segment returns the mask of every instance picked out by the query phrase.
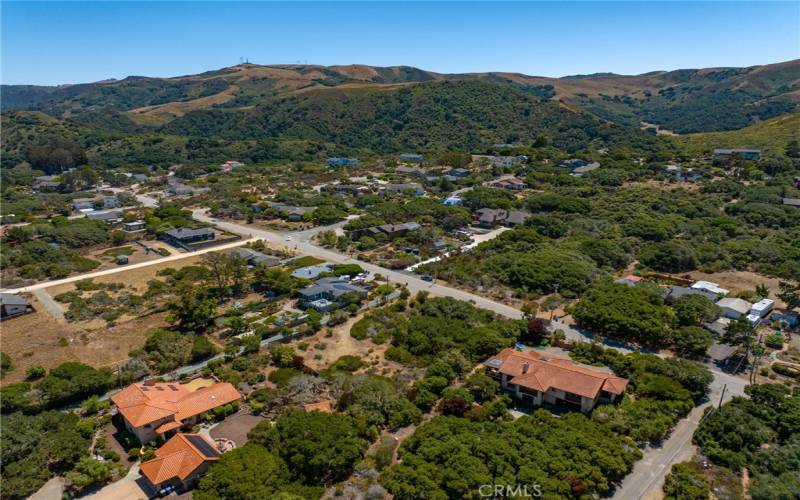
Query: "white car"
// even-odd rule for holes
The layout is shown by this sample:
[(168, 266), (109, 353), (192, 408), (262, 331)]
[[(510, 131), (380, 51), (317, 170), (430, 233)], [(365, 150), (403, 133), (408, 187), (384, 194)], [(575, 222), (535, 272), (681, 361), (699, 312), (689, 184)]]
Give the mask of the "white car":
[(291, 236), (287, 236), (286, 239), (286, 241), (291, 241), (292, 239), (292, 237)]

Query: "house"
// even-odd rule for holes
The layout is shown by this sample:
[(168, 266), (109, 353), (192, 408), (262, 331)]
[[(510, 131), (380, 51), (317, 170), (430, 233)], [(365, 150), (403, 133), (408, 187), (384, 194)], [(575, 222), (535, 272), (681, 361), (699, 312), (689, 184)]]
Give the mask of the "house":
[(265, 254), (249, 248), (243, 247), (235, 247), (237, 248), (228, 249), (225, 253), (232, 255), (238, 255), (244, 259), (250, 267), (251, 266), (264, 265), (268, 267), (273, 267), (279, 265), (282, 261), (277, 257)]
[(359, 163), (358, 159), (353, 158), (335, 157), (331, 157), (326, 159), (326, 166), (334, 168), (337, 167), (346, 167), (355, 166)]
[(503, 209), (482, 208), (475, 212), (475, 223), (480, 227), (490, 229), (502, 223), (508, 217), (508, 212)]
[(0, 317), (5, 318), (9, 318), (22, 315), (29, 311), (30, 306), (27, 301), (21, 295), (8, 293), (0, 293)]
[(207, 188), (197, 188), (178, 182), (170, 182), (167, 187), (167, 192), (173, 195), (178, 196), (192, 196), (202, 194), (207, 192), (211, 189)]
[(357, 184), (335, 184), (337, 185), (326, 186), (322, 189), (326, 191), (338, 193), (351, 195), (356, 196), (364, 194), (370, 194), (371, 190), (368, 186)]
[(146, 228), (146, 223), (142, 220), (137, 220), (135, 221), (127, 222), (123, 223), (122, 227), (123, 231), (130, 232), (135, 232), (144, 231)]
[(750, 310), (750, 314), (756, 315), (760, 318), (766, 317), (772, 310), (774, 306), (774, 301), (767, 298), (765, 298), (753, 304)]
[(508, 177), (510, 178), (505, 178), (495, 181), (490, 185), (493, 187), (512, 190), (516, 191), (526, 189), (528, 186), (526, 182), (516, 177)]
[(270, 203), (271, 209), (280, 215), (284, 219), (290, 222), (302, 222), (306, 213), (312, 212), (316, 209), (313, 207), (304, 207), (288, 205), (281, 203), (273, 203)]
[(585, 166), (588, 162), (584, 160), (580, 159), (568, 159), (562, 161), (560, 165), (571, 170), (576, 168)]
[(212, 229), (207, 227), (194, 229), (190, 228), (182, 227), (180, 228), (172, 229), (165, 232), (163, 236), (164, 240), (173, 245), (179, 247), (184, 247), (188, 244), (215, 239), (215, 234)]
[(108, 209), (117, 208), (119, 203), (117, 196), (113, 195), (103, 195), (90, 198), (77, 198), (72, 200), (72, 209), (76, 211), (85, 210), (93, 210), (97, 208), (104, 209)]
[(304, 267), (299, 268), (294, 270), (291, 274), (292, 277), (304, 279), (313, 279), (317, 277), (321, 274), (331, 272), (333, 268), (333, 266), (329, 264), (322, 264), (320, 265), (316, 265)]
[(789, 206), (800, 207), (800, 199), (796, 198), (782, 198), (782, 204), (785, 205)]
[(126, 265), (129, 263), (129, 259), (127, 255), (121, 254), (116, 256), (116, 264), (119, 265)]
[(757, 161), (761, 159), (761, 149), (727, 149), (719, 148), (713, 150), (713, 157), (720, 159), (728, 159), (734, 156), (738, 156), (746, 160)]
[(39, 192), (58, 192), (64, 190), (64, 184), (60, 181), (58, 176), (47, 175), (35, 177), (32, 187), (33, 190)]
[(425, 191), (419, 183), (403, 183), (401, 184), (384, 184), (379, 187), (379, 194), (383, 195), (400, 194), (408, 193), (418, 197), (425, 195)]
[(664, 169), (664, 173), (678, 181), (687, 182), (694, 182), (702, 178), (701, 174), (693, 168), (685, 168), (675, 165), (667, 165)]
[(407, 154), (400, 154), (399, 156), (400, 160), (405, 162), (420, 163), (424, 161), (424, 156), (419, 154), (411, 154), (405, 153)]
[(109, 211), (99, 211), (89, 212), (86, 217), (91, 220), (95, 220), (104, 222), (107, 224), (114, 224), (118, 223), (122, 221), (124, 217), (124, 212), (120, 210), (113, 210)]
[(705, 290), (715, 294), (719, 296), (724, 296), (728, 294), (729, 290), (722, 288), (716, 283), (700, 280), (691, 285), (691, 288), (701, 290)]
[(244, 166), (244, 163), (238, 162), (239, 161), (228, 160), (221, 165), (222, 170), (228, 172), (235, 170), (237, 168)]
[(401, 165), (394, 170), (399, 174), (413, 176), (423, 178), (428, 174), (427, 170), (417, 167), (413, 167)]
[(463, 199), (458, 195), (449, 195), (443, 202), (443, 204), (448, 206), (452, 206), (461, 205), (463, 201)]
[(637, 276), (633, 275), (626, 275), (614, 281), (614, 282), (619, 284), (623, 284), (627, 286), (635, 286), (642, 281), (642, 277)]
[(348, 295), (353, 294), (366, 294), (367, 290), (358, 286), (350, 284), (348, 280), (334, 277), (328, 277), (326, 278), (321, 278), (311, 285), (300, 290), (299, 289), (300, 301), (303, 305), (309, 306), (316, 301), (324, 300), (341, 305), (347, 302)]
[(380, 234), (385, 234), (390, 240), (404, 235), (410, 232), (419, 230), (421, 227), (417, 222), (408, 222), (407, 223), (395, 224), (386, 224), (348, 231), (347, 234), (353, 240), (357, 240), (364, 236), (370, 236), (374, 237)]
[(503, 220), (501, 222), (502, 225), (510, 227), (515, 227), (523, 224), (531, 214), (525, 211), (516, 210), (508, 212), (507, 217)]
[(519, 163), (527, 161), (528, 157), (521, 155), (517, 156), (495, 156), (491, 157), (491, 162), (492, 166), (506, 168), (511, 167)]
[(184, 491), (190, 489), (199, 478), (203, 476), (211, 465), (219, 459), (220, 453), (216, 446), (199, 434), (177, 433), (163, 445), (155, 451), (156, 458), (141, 463), (140, 471), (150, 484), (156, 493), (173, 490), (178, 491)]
[(589, 412), (599, 403), (611, 403), (618, 399), (624, 392), (628, 384), (628, 380), (600, 370), (583, 367), (567, 359), (533, 351), (519, 351), (508, 348), (484, 362), (487, 374), (500, 381), (502, 388), (522, 401), (536, 406), (564, 404), (578, 408), (583, 412)]
[(432, 249), (439, 251), (446, 250), (447, 248), (447, 243), (441, 240), (438, 240), (432, 243)]
[(669, 287), (668, 292), (664, 298), (666, 301), (671, 302), (685, 295), (700, 295), (709, 299), (710, 301), (715, 302), (719, 299), (718, 295), (710, 291), (703, 289), (691, 288), (674, 285)]
[(572, 169), (571, 175), (575, 177), (580, 177), (584, 174), (595, 170), (601, 167), (599, 162), (593, 162), (588, 164), (581, 166)]
[(450, 170), (449, 170), (446, 177), (449, 176), (460, 179), (460, 178), (464, 178), (469, 176), (471, 172), (467, 169), (463, 168), (455, 168)]
[(724, 298), (719, 300), (716, 304), (722, 311), (722, 316), (731, 319), (738, 319), (744, 315), (748, 315), (751, 309), (751, 304), (743, 299), (737, 298)]
[(185, 385), (178, 383), (145, 381), (147, 382), (131, 384), (111, 397), (123, 419), (126, 428), (136, 436), (142, 444), (167, 435), (183, 427), (191, 426), (198, 422), (203, 414), (216, 408), (240, 400), (241, 396), (230, 383), (218, 383), (192, 391)]

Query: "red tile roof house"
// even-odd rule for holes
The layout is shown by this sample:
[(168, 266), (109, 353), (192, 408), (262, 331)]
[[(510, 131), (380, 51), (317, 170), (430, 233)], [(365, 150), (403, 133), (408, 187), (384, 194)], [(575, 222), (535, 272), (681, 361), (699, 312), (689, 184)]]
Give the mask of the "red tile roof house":
[(512, 393), (520, 401), (538, 406), (545, 404), (553, 405), (565, 403), (580, 407), (581, 412), (589, 412), (599, 403), (612, 403), (624, 392), (629, 380), (605, 372), (580, 366), (570, 360), (533, 351), (519, 351), (507, 348), (484, 363), (488, 374), (498, 379), (504, 389)]
[(220, 453), (214, 445), (199, 434), (190, 434), (178, 433), (170, 439), (156, 451), (156, 458), (143, 462), (140, 467), (141, 474), (146, 478), (156, 493), (169, 486), (179, 491), (187, 490), (192, 487), (199, 478), (203, 476), (211, 465), (219, 459)]
[(170, 432), (197, 423), (201, 415), (217, 407), (225, 405), (241, 399), (239, 392), (229, 383), (219, 383), (193, 391), (178, 383), (158, 383), (147, 382), (133, 384), (111, 397), (123, 419), (128, 430), (135, 434), (143, 444), (161, 437), (165, 437)]

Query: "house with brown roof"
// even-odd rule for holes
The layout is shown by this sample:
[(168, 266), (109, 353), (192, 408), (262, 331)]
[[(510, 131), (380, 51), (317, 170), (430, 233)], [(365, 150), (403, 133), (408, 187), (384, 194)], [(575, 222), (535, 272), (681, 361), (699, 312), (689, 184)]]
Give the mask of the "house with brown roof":
[(584, 412), (589, 412), (599, 403), (610, 403), (615, 401), (624, 393), (628, 380), (603, 371), (581, 366), (568, 359), (534, 351), (523, 351), (507, 348), (484, 363), (487, 374), (496, 378), (504, 389), (521, 401), (537, 406), (565, 404), (574, 406)]
[(219, 459), (220, 451), (211, 443), (199, 434), (193, 434), (177, 433), (155, 452), (156, 458), (143, 462), (140, 466), (140, 471), (157, 493), (165, 489), (171, 489), (182, 491), (191, 488), (199, 478), (203, 476), (211, 465)]
[(219, 383), (192, 391), (182, 384), (167, 382), (156, 383), (148, 381), (143, 383), (132, 384), (110, 398), (123, 418), (128, 430), (136, 435), (143, 444), (160, 437), (165, 437), (174, 431), (197, 423), (201, 415), (215, 408), (240, 400), (241, 396), (231, 383)]

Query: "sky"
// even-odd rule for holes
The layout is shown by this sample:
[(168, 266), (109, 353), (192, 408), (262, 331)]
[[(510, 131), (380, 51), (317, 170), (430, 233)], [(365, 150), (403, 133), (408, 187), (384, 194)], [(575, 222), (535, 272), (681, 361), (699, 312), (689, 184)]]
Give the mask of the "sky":
[(777, 2), (519, 2), (443, 2), (439, 3), (393, 2), (91, 2), (0, 2), (0, 79), (1, 83), (50, 85), (86, 82), (137, 75), (165, 77), (192, 74), (234, 65), (242, 58), (258, 64), (305, 63), (327, 65), (341, 64), (406, 65), (443, 73), (501, 71), (553, 77), (600, 72), (635, 74), (651, 71), (721, 66), (750, 66), (800, 58), (800, 0)]

